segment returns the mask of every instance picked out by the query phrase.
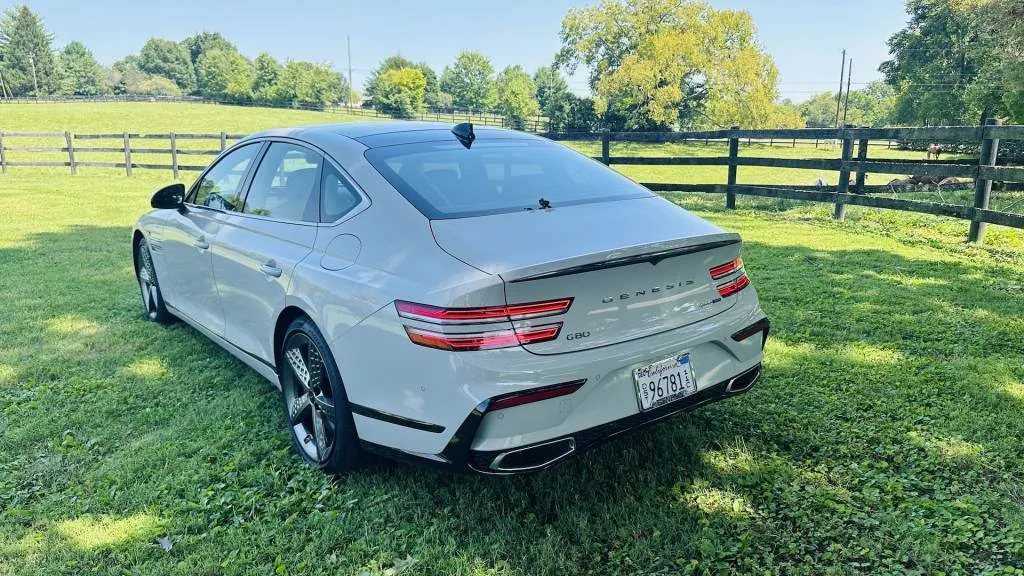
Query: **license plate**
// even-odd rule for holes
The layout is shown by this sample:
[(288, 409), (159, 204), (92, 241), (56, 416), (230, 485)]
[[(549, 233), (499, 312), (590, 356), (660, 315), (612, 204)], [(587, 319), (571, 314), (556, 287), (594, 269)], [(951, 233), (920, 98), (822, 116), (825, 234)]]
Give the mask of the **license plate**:
[(637, 392), (639, 406), (641, 411), (647, 411), (661, 406), (690, 395), (696, 392), (697, 388), (690, 361), (689, 354), (681, 354), (652, 364), (635, 369), (633, 373)]

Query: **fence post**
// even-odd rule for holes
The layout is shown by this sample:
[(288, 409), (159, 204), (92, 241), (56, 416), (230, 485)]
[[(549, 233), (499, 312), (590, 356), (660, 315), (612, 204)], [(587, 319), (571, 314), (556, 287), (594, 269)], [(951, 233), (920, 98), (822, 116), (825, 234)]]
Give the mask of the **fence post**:
[(849, 165), (852, 158), (853, 148), (853, 141), (852, 136), (848, 129), (853, 126), (847, 124), (843, 133), (843, 140), (842, 155), (836, 201), (834, 212), (834, 219), (842, 222), (845, 218), (845, 204), (843, 196), (848, 193), (850, 172)]
[(179, 175), (178, 158), (176, 140), (176, 135), (172, 132), (170, 135), (171, 157), (172, 163), (172, 171), (174, 179), (177, 180)]
[(606, 129), (602, 131), (601, 140), (601, 144), (602, 148), (601, 153), (602, 161), (606, 166), (610, 164), (610, 132)]
[(4, 147), (3, 134), (0, 130), (0, 170), (3, 174), (7, 174), (7, 165), (6, 152)]
[(220, 151), (222, 151), (223, 152), (226, 148), (226, 143), (227, 137), (225, 132), (221, 132), (220, 135)]
[[(866, 161), (868, 156), (869, 143), (869, 139), (865, 138), (861, 138), (858, 143), (858, 153), (857, 157), (859, 163)], [(863, 194), (866, 178), (866, 174), (859, 165), (856, 174), (856, 179), (854, 193)]]
[(71, 135), (69, 131), (65, 131), (64, 136), (65, 136), (66, 144), (68, 155), (69, 160), (70, 172), (73, 176), (77, 174), (77, 168), (74, 154), (74, 150), (73, 143)]
[[(736, 203), (736, 195), (735, 188), (737, 177), (737, 162), (739, 147), (739, 138), (732, 134), (729, 140), (729, 150), (727, 180), (726, 205), (727, 209), (735, 209)], [(733, 126), (732, 130), (739, 130), (740, 126)]]
[(123, 135), (123, 143), (125, 163), (126, 176), (132, 176), (132, 164), (130, 138), (129, 133), (125, 132)]
[(815, 148), (817, 149), (819, 146), (819, 140), (816, 136), (815, 141)]
[[(973, 243), (980, 244), (984, 242), (985, 223), (979, 220), (978, 209), (988, 209), (991, 195), (992, 179), (982, 179), (980, 173), (975, 180), (975, 188), (974, 211), (972, 211), (972, 219), (970, 224), (968, 241)], [(999, 139), (988, 137), (989, 131), (984, 130), (979, 161), (979, 168), (995, 166), (999, 147)], [(987, 118), (984, 126), (993, 126), (1001, 124), (999, 119)]]

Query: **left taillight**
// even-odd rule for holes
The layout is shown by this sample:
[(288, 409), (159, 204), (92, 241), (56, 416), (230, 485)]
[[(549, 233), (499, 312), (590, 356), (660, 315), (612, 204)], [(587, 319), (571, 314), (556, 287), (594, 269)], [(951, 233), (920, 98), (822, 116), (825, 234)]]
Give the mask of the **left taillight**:
[[(511, 347), (556, 339), (563, 324), (559, 322), (509, 329), (508, 322), (534, 319), (563, 314), (568, 310), (572, 303), (572, 298), (503, 306), (468, 308), (446, 308), (397, 300), (395, 304), (399, 317), (434, 324), (461, 327), (458, 332), (437, 331), (409, 325), (404, 325), (407, 334), (412, 342), (423, 346), (450, 351), (472, 351)], [(502, 328), (490, 328), (486, 325), (502, 322)]]
[(729, 280), (716, 286), (718, 292), (722, 298), (728, 297), (740, 291), (749, 286), (750, 281), (743, 268), (743, 261), (740, 257), (729, 262), (709, 269), (712, 280), (717, 280), (729, 278)]

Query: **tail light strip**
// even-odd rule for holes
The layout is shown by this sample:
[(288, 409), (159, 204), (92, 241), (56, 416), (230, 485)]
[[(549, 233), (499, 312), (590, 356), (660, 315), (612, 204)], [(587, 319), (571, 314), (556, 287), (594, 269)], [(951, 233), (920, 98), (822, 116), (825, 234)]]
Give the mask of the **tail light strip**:
[(406, 325), (405, 329), (411, 341), (417, 344), (428, 347), (451, 351), (469, 351), (502, 348), (552, 340), (557, 338), (563, 324), (558, 323), (515, 330), (505, 330), (475, 333), (448, 334), (419, 329)]
[(586, 378), (574, 381), (555, 385), (523, 392), (519, 393), (514, 393), (493, 399), (488, 409), (491, 411), (503, 409), (544, 400), (568, 395), (573, 393), (580, 389), (587, 381)]
[(749, 286), (750, 282), (749, 278), (746, 274), (742, 274), (741, 276), (729, 282), (718, 286), (717, 289), (721, 297), (725, 298), (738, 292)]
[(397, 312), (401, 317), (435, 323), (445, 324), (458, 323), (474, 323), (529, 319), (565, 313), (571, 305), (573, 298), (565, 298), (556, 300), (503, 306), (472, 308), (444, 308), (402, 301), (396, 301)]
[(743, 268), (743, 262), (742, 258), (736, 258), (736, 259), (727, 263), (710, 269), (711, 278), (717, 280), (727, 276)]
[(743, 262), (742, 258), (737, 258), (727, 263), (714, 267), (709, 270), (712, 280), (718, 280), (739, 273), (739, 275), (724, 283), (717, 286), (717, 290), (722, 298), (730, 296), (746, 288), (750, 283), (749, 277), (745, 273), (743, 269)]

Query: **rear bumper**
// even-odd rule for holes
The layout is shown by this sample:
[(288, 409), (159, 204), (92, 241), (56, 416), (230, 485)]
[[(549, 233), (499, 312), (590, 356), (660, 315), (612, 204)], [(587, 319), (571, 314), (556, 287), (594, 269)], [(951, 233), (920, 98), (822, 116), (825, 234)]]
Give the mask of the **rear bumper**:
[(570, 457), (617, 436), (652, 425), (669, 417), (714, 402), (744, 393), (750, 389), (760, 377), (762, 366), (758, 364), (733, 377), (702, 389), (692, 395), (662, 407), (554, 438), (505, 450), (474, 450), (470, 447), (493, 400), (482, 401), (462, 423), (441, 454), (423, 454), (405, 451), (365, 441), (360, 442), (365, 450), (393, 459), (431, 466), (491, 475), (507, 475), (534, 472), (550, 468)]

